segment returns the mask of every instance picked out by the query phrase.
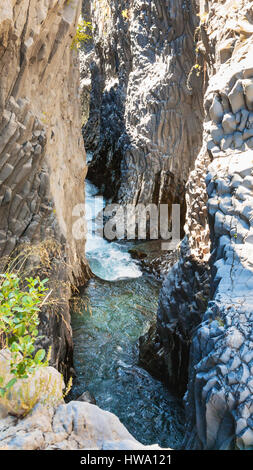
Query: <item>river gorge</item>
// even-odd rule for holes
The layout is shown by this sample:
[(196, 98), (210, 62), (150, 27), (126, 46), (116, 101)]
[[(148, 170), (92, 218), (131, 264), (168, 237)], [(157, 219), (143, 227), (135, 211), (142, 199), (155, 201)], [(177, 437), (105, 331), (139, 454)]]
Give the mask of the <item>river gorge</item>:
[[(0, 443), (0, 450), (213, 450), (253, 450), (253, 262), (252, 254), (253, 230), (253, 12), (251, 0), (42, 0), (1, 0), (0, 5)], [(113, 240), (100, 233), (110, 219), (106, 210), (113, 205), (122, 208), (117, 220), (123, 224), (130, 206), (144, 214), (147, 237), (139, 237), (135, 218), (127, 240), (120, 229)], [(176, 241), (171, 249), (163, 249), (162, 224)], [(163, 214), (158, 223), (156, 209)], [(180, 207), (180, 219), (174, 217)]]
[[(74, 366), (77, 374), (70, 398), (78, 399), (86, 390), (95, 397), (97, 405), (104, 409), (116, 414), (134, 437), (146, 445), (157, 442), (163, 447), (179, 448), (182, 441), (184, 416), (182, 403), (162, 383), (155, 379), (138, 364), (138, 338), (147, 332), (151, 322), (155, 320), (155, 313), (157, 309), (159, 292), (161, 285), (154, 277), (142, 272), (136, 261), (132, 260), (125, 243), (109, 242), (102, 238), (92, 236), (92, 223), (94, 219), (88, 222), (88, 236), (86, 244), (86, 255), (92, 270), (96, 277), (90, 280), (82, 293), (84, 304), (83, 312), (72, 314), (72, 322), (74, 345)], [(94, 197), (98, 190), (86, 179), (86, 206), (94, 207)], [(93, 217), (97, 215), (93, 212)]]

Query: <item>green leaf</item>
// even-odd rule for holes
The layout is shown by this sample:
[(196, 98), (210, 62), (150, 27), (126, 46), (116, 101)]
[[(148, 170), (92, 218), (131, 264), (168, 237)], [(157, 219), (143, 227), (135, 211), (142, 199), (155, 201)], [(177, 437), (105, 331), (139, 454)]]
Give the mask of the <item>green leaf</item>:
[(17, 371), (19, 376), (22, 376), (25, 372), (26, 368), (26, 364), (22, 363), (19, 363), (17, 366)]
[[(42, 367), (47, 363), (43, 360), (46, 354), (44, 350), (39, 350), (34, 357), (35, 345), (35, 341), (41, 339), (42, 336), (38, 337), (39, 333), (38, 326), (40, 322), (39, 317), (40, 306), (45, 291), (47, 291), (46, 283), (48, 279), (41, 281), (39, 277), (33, 278), (25, 278), (26, 283), (14, 274), (7, 273), (3, 275), (0, 272), (0, 279), (2, 278), (0, 290), (0, 330), (6, 338), (6, 343), (11, 352), (12, 357), (11, 364), (11, 372), (14, 378), (8, 383), (8, 388), (12, 386), (17, 378), (22, 379), (26, 377), (39, 366)], [(7, 388), (3, 386), (4, 382), (4, 378), (0, 378), (0, 383), (1, 397), (6, 393)]]
[(17, 328), (17, 330), (16, 334), (19, 336), (23, 336), (26, 330), (25, 326), (23, 323), (21, 326)]
[(17, 379), (16, 378), (12, 378), (7, 384), (5, 388), (8, 389), (10, 389), (17, 381)]
[(0, 397), (4, 398), (2, 397), (4, 397), (6, 392), (4, 388), (0, 388)]
[(20, 348), (18, 344), (14, 341), (11, 345), (11, 350), (12, 352), (16, 352), (20, 350)]
[(45, 355), (45, 350), (43, 349), (39, 349), (41, 350), (37, 351), (36, 356), (35, 354), (34, 360), (37, 365), (39, 363), (44, 359)]

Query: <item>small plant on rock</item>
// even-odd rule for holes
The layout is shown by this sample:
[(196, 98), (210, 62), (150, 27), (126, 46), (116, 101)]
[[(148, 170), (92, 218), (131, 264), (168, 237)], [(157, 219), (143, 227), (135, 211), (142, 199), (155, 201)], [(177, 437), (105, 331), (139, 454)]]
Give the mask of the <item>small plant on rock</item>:
[(0, 274), (0, 343), (1, 349), (9, 349), (11, 356), (10, 370), (13, 377), (6, 385), (4, 382), (4, 377), (0, 377), (0, 396), (4, 396), (9, 389), (16, 383), (17, 379), (25, 379), (39, 367), (48, 365), (49, 356), (45, 359), (46, 354), (44, 349), (40, 349), (35, 354), (35, 344), (36, 340), (40, 339), (38, 331), (39, 321), (39, 313), (45, 299), (47, 289), (46, 284), (49, 279), (40, 280), (39, 277), (33, 278), (25, 278), (21, 286), (21, 279), (15, 274)]

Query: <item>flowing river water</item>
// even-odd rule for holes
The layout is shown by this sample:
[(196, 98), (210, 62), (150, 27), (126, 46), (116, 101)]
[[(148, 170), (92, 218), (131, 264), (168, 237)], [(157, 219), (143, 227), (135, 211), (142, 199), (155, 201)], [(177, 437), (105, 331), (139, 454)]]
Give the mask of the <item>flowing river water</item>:
[(155, 279), (142, 272), (137, 262), (131, 258), (126, 245), (92, 236), (92, 221), (95, 217), (94, 206), (94, 198), (98, 191), (96, 187), (87, 180), (86, 185), (86, 206), (93, 209), (88, 211), (88, 237), (86, 247), (86, 255), (92, 270), (96, 277), (90, 280), (82, 293), (84, 306), (81, 313), (73, 313), (72, 320), (74, 343), (74, 364), (77, 375), (71, 393), (71, 398), (76, 400), (85, 390), (93, 394), (99, 407), (116, 414), (132, 435), (145, 445), (156, 443), (164, 447), (181, 448), (184, 415), (181, 401), (170, 393), (161, 382), (155, 379), (138, 365), (138, 340), (148, 329), (156, 315), (160, 285)]

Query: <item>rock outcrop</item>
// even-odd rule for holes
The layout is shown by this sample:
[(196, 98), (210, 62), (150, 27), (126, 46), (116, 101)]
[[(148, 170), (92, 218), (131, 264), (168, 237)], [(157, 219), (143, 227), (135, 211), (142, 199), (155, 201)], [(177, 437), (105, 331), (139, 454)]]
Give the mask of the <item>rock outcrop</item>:
[[(87, 398), (91, 401), (91, 396), (84, 394), (79, 398), (83, 401), (72, 401), (67, 404), (64, 403), (63, 396), (64, 381), (61, 374), (55, 368), (39, 366), (27, 379), (18, 379), (12, 388), (8, 389), (4, 397), (0, 397), (0, 450), (75, 450), (86, 449), (99, 450), (160, 449), (158, 445), (144, 446), (133, 437), (114, 414), (102, 410), (95, 405), (87, 402)], [(0, 373), (4, 378), (5, 386), (10, 377), (10, 366), (11, 356), (8, 350), (1, 350), (0, 355)]]
[[(15, 384), (5, 393), (5, 395), (0, 397), (0, 420), (7, 417), (10, 414), (17, 417), (22, 417), (32, 410), (37, 403), (42, 403), (45, 405), (55, 406), (62, 402), (63, 402), (63, 391), (65, 387), (63, 377), (54, 367), (44, 366), (38, 368), (25, 379), (17, 379)], [(13, 375), (10, 368), (12, 357), (10, 351), (5, 349), (0, 351), (0, 377), (4, 380), (0, 385), (5, 388), (9, 381), (13, 379)]]
[[(72, 234), (72, 211), (76, 205), (84, 202), (84, 180), (86, 172), (85, 157), (80, 129), (81, 116), (79, 102), (79, 65), (78, 54), (70, 48), (80, 12), (81, 0), (53, 0), (42, 2), (35, 0), (2, 0), (0, 7), (0, 117), (0, 258), (9, 257), (17, 246), (28, 244), (32, 246), (52, 238), (60, 248), (53, 253), (51, 244), (52, 275), (60, 284), (69, 283), (73, 285), (86, 279), (89, 274), (84, 255), (84, 240), (75, 240)], [(51, 318), (46, 318), (49, 313), (44, 313), (43, 329), (48, 341), (53, 347), (53, 362), (61, 371), (72, 364), (72, 344), (69, 309), (67, 300), (71, 290), (59, 288), (61, 304)]]
[(36, 405), (32, 412), (25, 418), (20, 420), (10, 416), (0, 421), (0, 450), (133, 450), (160, 450), (158, 445), (145, 446), (138, 442), (127, 430), (115, 415), (109, 412), (102, 410), (95, 405), (89, 403), (73, 402), (66, 404), (62, 404), (55, 408), (48, 406)]
[[(183, 214), (184, 208), (185, 184), (201, 144), (203, 80), (201, 74), (194, 73), (195, 55), (194, 33), (198, 20), (192, 1), (156, 0), (105, 0), (101, 1), (91, 0), (90, 4), (93, 27), (94, 48), (93, 57), (89, 55), (92, 85), (89, 120), (83, 131), (86, 149), (94, 151), (94, 158), (89, 167), (89, 179), (102, 189), (105, 195), (123, 203), (180, 203)], [(191, 70), (195, 78), (191, 80), (192, 86), (187, 83)]]
[(187, 427), (184, 445), (188, 449), (250, 449), (253, 445), (253, 405), (252, 366), (253, 362), (252, 313), (252, 220), (253, 202), (252, 195), (253, 155), (252, 151), (253, 71), (251, 58), (253, 51), (253, 19), (251, 1), (241, 0), (237, 2), (201, 2), (200, 19), (201, 34), (198, 46), (206, 60), (210, 79), (204, 101), (206, 117), (204, 125), (203, 146), (189, 179), (187, 190), (187, 213), (185, 230), (186, 236), (181, 245), (181, 258), (170, 273), (162, 289), (158, 314), (158, 330), (162, 344), (166, 351), (164, 355), (167, 369), (172, 383), (174, 373), (176, 384), (180, 383), (188, 365), (188, 353), (182, 354), (183, 346), (190, 347), (189, 380), (185, 398)]

